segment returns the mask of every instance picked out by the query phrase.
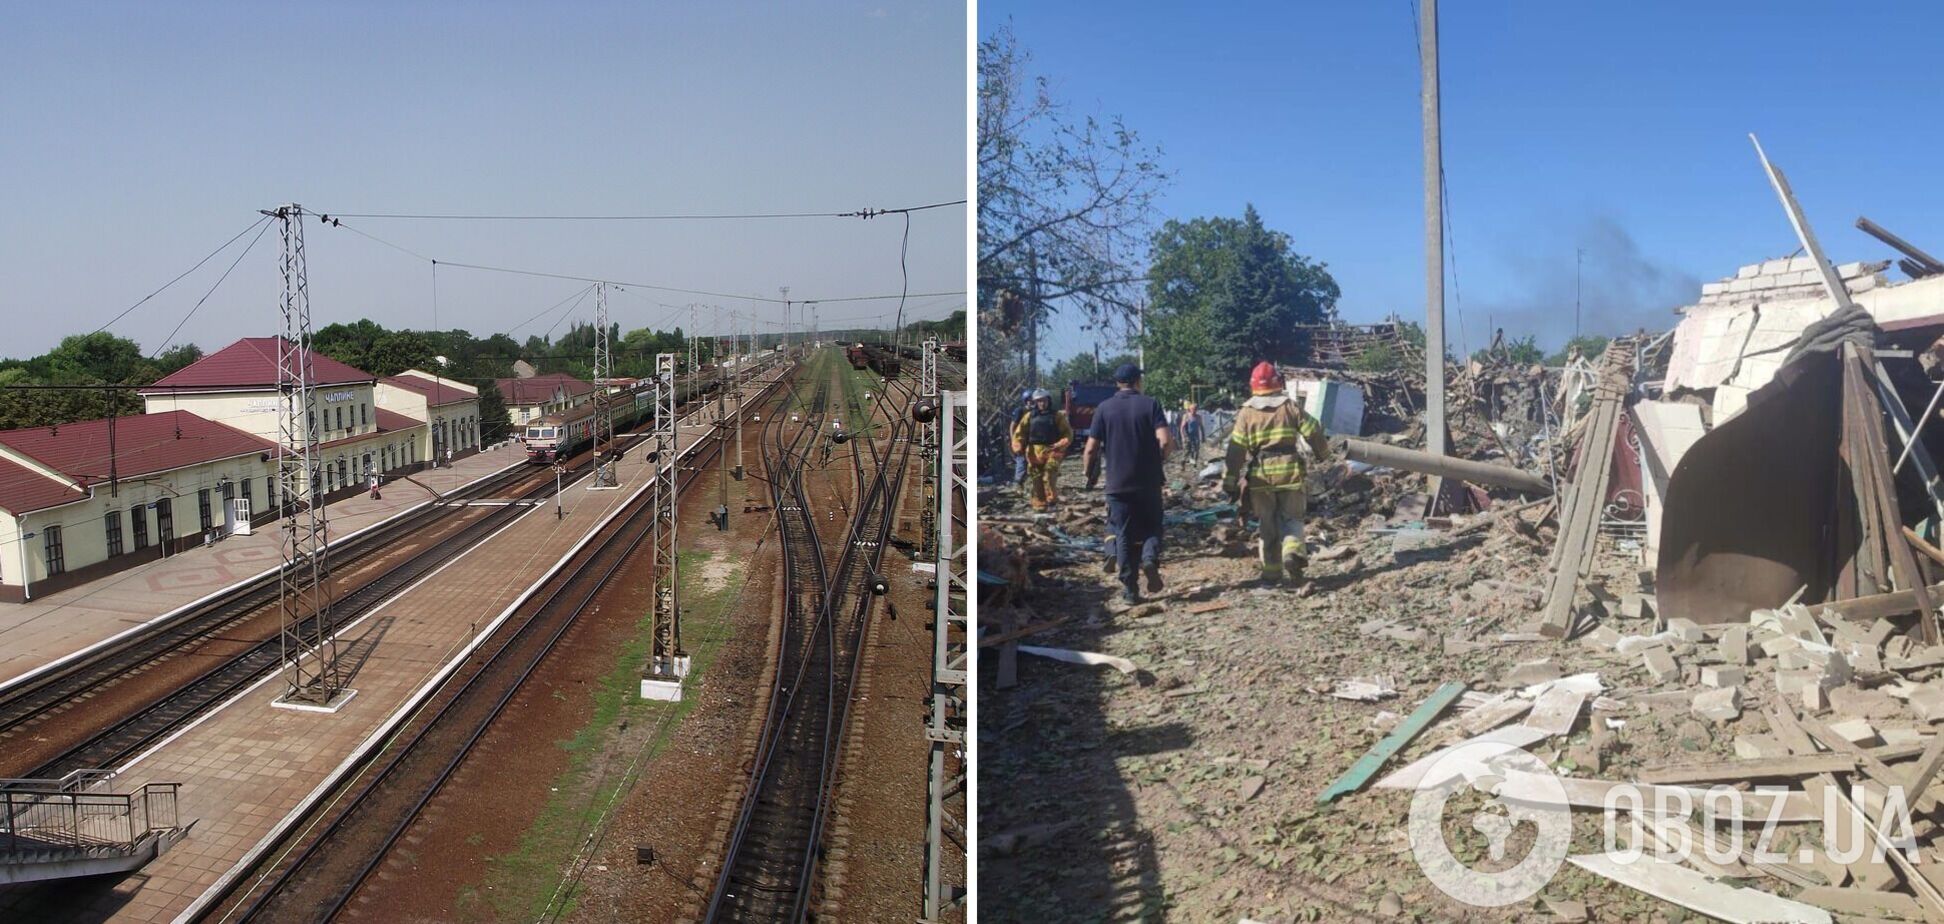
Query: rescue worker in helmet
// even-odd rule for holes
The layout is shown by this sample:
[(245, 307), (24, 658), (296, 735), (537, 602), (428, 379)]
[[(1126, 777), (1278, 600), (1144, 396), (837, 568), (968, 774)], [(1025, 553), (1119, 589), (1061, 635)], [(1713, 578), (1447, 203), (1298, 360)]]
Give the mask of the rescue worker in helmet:
[(1065, 412), (1052, 407), (1050, 394), (1045, 389), (1034, 389), (1030, 395), (1029, 408), (1018, 419), (1012, 435), (1012, 450), (1026, 457), (1030, 503), (1035, 510), (1044, 510), (1057, 502), (1057, 481), (1059, 465), (1072, 441), (1073, 433)]
[(1269, 362), (1260, 362), (1253, 368), (1249, 382), (1252, 395), (1238, 410), (1226, 456), (1223, 488), (1242, 510), (1244, 490), (1259, 521), (1260, 578), (1264, 583), (1301, 581), (1309, 557), (1303, 534), (1307, 503), (1305, 477), (1311, 466), (1323, 464), (1331, 452), (1322, 424), (1286, 393), (1283, 375)]

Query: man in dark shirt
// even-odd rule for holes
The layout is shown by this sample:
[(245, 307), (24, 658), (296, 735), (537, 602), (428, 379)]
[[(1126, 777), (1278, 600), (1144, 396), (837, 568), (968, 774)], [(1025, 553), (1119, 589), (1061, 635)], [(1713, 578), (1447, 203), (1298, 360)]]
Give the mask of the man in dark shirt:
[(1150, 594), (1164, 587), (1159, 568), (1162, 533), (1163, 461), (1172, 447), (1171, 433), (1159, 402), (1140, 393), (1141, 369), (1129, 363), (1115, 371), (1119, 390), (1096, 408), (1084, 454), (1088, 461), (1097, 455), (1103, 458), (1111, 548), (1116, 549), (1123, 601), (1136, 604), (1141, 598), (1137, 579), (1144, 571)]

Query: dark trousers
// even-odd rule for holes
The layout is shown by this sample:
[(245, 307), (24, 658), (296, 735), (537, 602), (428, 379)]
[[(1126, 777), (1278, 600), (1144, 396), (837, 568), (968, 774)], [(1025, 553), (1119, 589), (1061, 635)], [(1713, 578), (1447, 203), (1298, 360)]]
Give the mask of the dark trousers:
[(1157, 488), (1132, 492), (1106, 494), (1109, 529), (1109, 552), (1117, 557), (1119, 578), (1124, 587), (1136, 587), (1140, 569), (1147, 566), (1159, 566), (1162, 540), (1163, 506), (1161, 490)]

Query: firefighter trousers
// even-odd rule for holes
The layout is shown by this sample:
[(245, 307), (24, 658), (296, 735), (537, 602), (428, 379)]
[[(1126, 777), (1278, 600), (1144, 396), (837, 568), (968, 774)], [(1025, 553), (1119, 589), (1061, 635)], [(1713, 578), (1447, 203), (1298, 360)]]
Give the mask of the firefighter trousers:
[(1286, 568), (1294, 572), (1286, 575), (1290, 579), (1299, 578), (1309, 553), (1304, 540), (1304, 520), (1307, 510), (1307, 492), (1299, 486), (1288, 490), (1250, 490), (1251, 500), (1260, 528), (1259, 548), (1260, 566), (1263, 577), (1278, 579), (1285, 577)]
[(1044, 508), (1057, 502), (1056, 488), (1061, 455), (1050, 445), (1028, 445), (1026, 454), (1030, 502), (1034, 508)]

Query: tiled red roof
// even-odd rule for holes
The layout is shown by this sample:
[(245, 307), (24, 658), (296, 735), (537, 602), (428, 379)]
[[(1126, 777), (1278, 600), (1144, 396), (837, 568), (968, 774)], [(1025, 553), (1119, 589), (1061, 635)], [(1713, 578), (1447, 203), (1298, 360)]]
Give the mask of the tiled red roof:
[(510, 406), (539, 405), (553, 401), (556, 389), (564, 389), (568, 396), (590, 395), (594, 390), (594, 385), (563, 373), (553, 373), (526, 378), (499, 379), (496, 383), (506, 404)]
[(477, 393), (451, 384), (415, 374), (408, 373), (382, 379), (383, 383), (414, 392), (426, 398), (431, 406), (435, 407), (477, 399)]
[(85, 494), (62, 483), (4, 458), (0, 458), (0, 509), (6, 509), (17, 514), (59, 505), (84, 498)]
[[(209, 355), (141, 390), (142, 394), (165, 394), (173, 390), (216, 390), (273, 387), (278, 384), (277, 350), (281, 337), (242, 338), (219, 351)], [(311, 352), (312, 385), (331, 385), (375, 381), (375, 376), (319, 353)]]
[[(114, 473), (121, 478), (131, 478), (237, 456), (275, 451), (272, 442), (180, 410), (115, 418)], [(105, 482), (110, 475), (109, 420), (104, 419), (0, 432), (0, 443), (85, 486)], [(52, 493), (50, 488), (32, 486), (0, 473), (0, 507), (21, 514), (81, 497), (69, 488)], [(48, 478), (27, 471), (35, 478), (60, 488)]]

